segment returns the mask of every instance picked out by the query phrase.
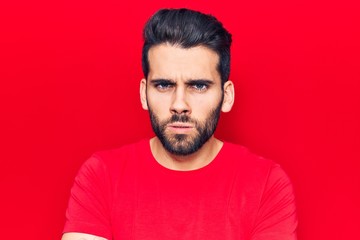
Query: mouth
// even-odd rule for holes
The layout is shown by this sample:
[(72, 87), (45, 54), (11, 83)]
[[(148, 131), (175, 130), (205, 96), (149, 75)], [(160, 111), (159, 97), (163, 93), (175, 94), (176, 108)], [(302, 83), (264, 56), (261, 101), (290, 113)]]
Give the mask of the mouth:
[(174, 122), (176, 123), (171, 123), (167, 125), (167, 128), (171, 131), (177, 134), (185, 134), (193, 130), (194, 126), (192, 124), (179, 122)]

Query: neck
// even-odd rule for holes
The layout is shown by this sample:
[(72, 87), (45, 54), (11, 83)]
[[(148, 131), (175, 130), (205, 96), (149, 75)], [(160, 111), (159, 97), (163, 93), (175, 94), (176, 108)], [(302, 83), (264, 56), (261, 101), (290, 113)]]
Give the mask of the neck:
[(217, 155), (223, 146), (224, 143), (212, 136), (199, 150), (194, 153), (185, 156), (175, 155), (167, 151), (163, 146), (159, 139), (155, 137), (150, 140), (150, 145), (152, 153), (154, 157), (158, 163), (166, 168), (173, 170), (186, 171), (195, 170), (203, 167), (209, 164)]

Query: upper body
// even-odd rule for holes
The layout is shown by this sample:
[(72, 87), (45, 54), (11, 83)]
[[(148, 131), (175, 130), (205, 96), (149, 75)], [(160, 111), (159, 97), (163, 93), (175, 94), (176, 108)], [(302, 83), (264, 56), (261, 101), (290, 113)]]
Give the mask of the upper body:
[(67, 221), (62, 240), (119, 239), (234, 239), (268, 240), (296, 239), (296, 218), (292, 187), (284, 172), (274, 163), (253, 156), (243, 149), (216, 139), (214, 134), (221, 112), (230, 112), (234, 102), (234, 85), (229, 79), (230, 53), (231, 36), (214, 17), (187, 9), (159, 10), (147, 23), (144, 30), (143, 64), (144, 78), (140, 82), (140, 98), (143, 108), (149, 111), (151, 123), (156, 136), (148, 142), (132, 145), (121, 150), (97, 154), (85, 163), (78, 176), (73, 188), (67, 213)]
[(79, 231), (108, 239), (139, 239), (143, 240), (162, 239), (245, 239), (274, 239), (278, 240), (287, 239), (295, 239), (296, 219), (293, 190), (287, 176), (281, 168), (275, 163), (252, 154), (243, 147), (225, 142), (214, 160), (206, 166), (190, 171), (173, 170), (160, 165), (152, 155), (149, 140), (144, 140), (139, 143), (128, 145), (118, 149), (96, 153), (83, 165), (75, 180), (67, 212), (66, 232)]

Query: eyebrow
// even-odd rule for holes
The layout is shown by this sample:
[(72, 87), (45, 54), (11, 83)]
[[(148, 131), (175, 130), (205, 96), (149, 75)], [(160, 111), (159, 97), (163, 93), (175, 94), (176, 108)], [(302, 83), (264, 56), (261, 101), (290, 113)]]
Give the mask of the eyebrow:
[[(188, 79), (190, 80), (186, 80), (185, 83), (187, 85), (201, 84), (212, 85), (214, 84), (214, 81), (207, 79)], [(169, 84), (176, 84), (176, 81), (169, 79), (164, 79), (161, 78), (157, 79), (151, 79), (149, 82), (152, 84), (166, 83)]]
[(187, 80), (185, 83), (185, 84), (190, 85), (202, 84), (209, 85), (213, 85), (214, 83), (214, 81), (207, 79), (190, 79), (191, 80)]
[(169, 79), (165, 79), (159, 78), (161, 79), (151, 79), (149, 82), (149, 83), (154, 84), (164, 83), (171, 84), (175, 84), (175, 81)]

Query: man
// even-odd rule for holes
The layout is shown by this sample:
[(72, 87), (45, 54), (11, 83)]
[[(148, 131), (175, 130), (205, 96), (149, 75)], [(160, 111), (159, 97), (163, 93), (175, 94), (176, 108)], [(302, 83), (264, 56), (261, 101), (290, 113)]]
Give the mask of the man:
[(278, 165), (268, 160), (255, 156), (242, 147), (218, 140), (214, 134), (221, 111), (226, 112), (230, 111), (234, 102), (234, 84), (229, 80), (231, 36), (214, 17), (186, 9), (165, 9), (157, 12), (147, 23), (144, 29), (144, 42), (142, 59), (144, 76), (140, 83), (140, 95), (142, 107), (149, 111), (152, 127), (157, 137), (114, 150), (94, 154), (82, 167), (74, 183), (67, 213), (67, 219), (62, 240), (125, 239), (156, 240), (163, 239), (218, 239), (283, 240), (296, 239), (296, 228), (297, 224), (292, 187), (286, 175)]

